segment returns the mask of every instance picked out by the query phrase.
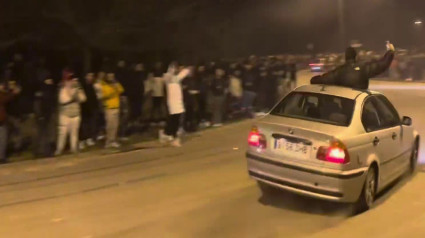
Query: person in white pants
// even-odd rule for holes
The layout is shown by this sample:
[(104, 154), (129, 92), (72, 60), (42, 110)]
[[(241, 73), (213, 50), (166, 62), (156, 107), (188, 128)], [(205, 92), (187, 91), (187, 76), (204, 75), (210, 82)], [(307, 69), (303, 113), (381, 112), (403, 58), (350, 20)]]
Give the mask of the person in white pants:
[(78, 153), (78, 146), (79, 131), (81, 116), (80, 103), (82, 103), (86, 100), (86, 96), (81, 86), (76, 78), (73, 78), (72, 72), (67, 72), (67, 70), (64, 74), (64, 79), (61, 86), (59, 90), (59, 117), (58, 130), (57, 147), (55, 155), (57, 156), (62, 154), (66, 143), (67, 136), (70, 135), (70, 145), (72, 153)]

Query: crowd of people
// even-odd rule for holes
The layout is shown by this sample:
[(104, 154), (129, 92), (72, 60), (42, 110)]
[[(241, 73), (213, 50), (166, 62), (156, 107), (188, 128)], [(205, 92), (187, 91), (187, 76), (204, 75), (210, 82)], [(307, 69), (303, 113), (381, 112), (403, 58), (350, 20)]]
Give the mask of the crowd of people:
[(399, 54), (394, 60), (390, 68), (388, 75), (389, 78), (394, 80), (415, 81), (420, 81), (425, 79), (425, 54), (415, 54), (411, 53), (411, 54), (406, 53), (404, 54)]
[[(149, 67), (142, 63), (131, 64), (121, 59), (115, 64), (102, 65), (96, 72), (92, 70), (78, 74), (70, 67), (64, 67), (60, 80), (54, 78), (42, 59), (28, 69), (21, 55), (5, 66), (2, 76), (0, 91), (0, 161), (7, 162), (6, 148), (13, 142), (10, 152), (30, 147), (36, 157), (60, 156), (69, 147), (70, 152), (76, 153), (96, 144), (104, 143), (105, 148), (119, 148), (122, 141), (128, 140), (129, 136), (142, 132), (149, 128), (157, 128), (160, 142), (178, 147), (182, 145), (179, 136), (184, 132), (193, 132), (201, 128), (222, 126), (223, 122), (237, 118), (249, 118), (260, 112), (265, 112), (294, 87), (296, 79), (296, 60), (286, 57), (261, 57), (252, 56), (247, 59), (230, 61), (204, 62), (182, 65), (175, 62), (168, 64), (157, 62)], [(27, 120), (33, 120), (36, 125), (26, 130), (32, 132), (32, 139), (25, 140), (23, 127)]]

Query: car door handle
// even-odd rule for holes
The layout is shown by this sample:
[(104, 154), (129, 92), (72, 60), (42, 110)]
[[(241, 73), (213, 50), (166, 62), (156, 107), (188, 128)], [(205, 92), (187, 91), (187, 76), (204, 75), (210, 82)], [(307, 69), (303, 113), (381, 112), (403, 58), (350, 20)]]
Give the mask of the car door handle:
[(392, 135), (392, 139), (395, 140), (397, 138), (397, 134), (394, 132)]
[(380, 141), (378, 137), (375, 137), (373, 141), (374, 146), (377, 146), (378, 145)]

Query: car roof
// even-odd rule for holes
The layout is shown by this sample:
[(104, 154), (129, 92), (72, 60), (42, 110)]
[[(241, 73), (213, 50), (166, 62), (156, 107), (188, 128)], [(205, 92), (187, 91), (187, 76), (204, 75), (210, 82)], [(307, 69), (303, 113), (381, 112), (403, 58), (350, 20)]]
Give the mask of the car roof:
[(381, 93), (369, 90), (360, 90), (352, 88), (347, 87), (335, 86), (316, 84), (312, 85), (307, 85), (301, 86), (295, 89), (294, 91), (299, 92), (304, 92), (317, 93), (331, 95), (350, 99), (355, 100), (360, 94), (365, 93), (371, 95), (381, 94)]

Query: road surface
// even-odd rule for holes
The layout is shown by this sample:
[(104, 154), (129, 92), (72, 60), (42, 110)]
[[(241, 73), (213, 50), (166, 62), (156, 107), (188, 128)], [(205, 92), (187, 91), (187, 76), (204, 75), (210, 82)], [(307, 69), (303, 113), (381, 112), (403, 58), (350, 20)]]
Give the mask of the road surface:
[[(271, 198), (262, 198), (255, 182), (248, 177), (244, 155), (247, 133), (252, 122), (245, 121), (201, 132), (186, 138), (183, 148), (163, 148), (156, 142), (141, 143), (142, 149), (126, 153), (101, 155), (88, 157), (47, 159), (0, 166), (0, 237), (190, 237), (367, 237), (372, 234), (376, 237), (400, 237), (406, 227), (422, 234), (425, 219), (422, 214), (425, 210), (424, 173), (418, 172), (414, 178), (403, 178), (378, 199), (376, 207), (372, 211), (350, 218), (348, 206), (319, 201), (282, 192)], [(425, 131), (425, 89), (419, 84), (380, 83), (373, 83), (371, 87), (384, 91), (403, 115), (409, 115), (422, 135)], [(300, 76), (300, 83), (305, 82), (312, 76), (304, 71)], [(425, 160), (425, 156), (421, 153), (420, 160)], [(403, 222), (396, 221), (402, 218)]]

